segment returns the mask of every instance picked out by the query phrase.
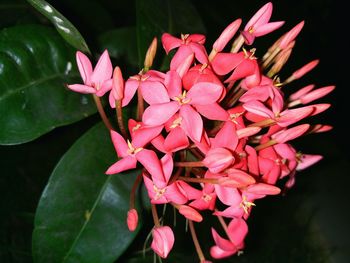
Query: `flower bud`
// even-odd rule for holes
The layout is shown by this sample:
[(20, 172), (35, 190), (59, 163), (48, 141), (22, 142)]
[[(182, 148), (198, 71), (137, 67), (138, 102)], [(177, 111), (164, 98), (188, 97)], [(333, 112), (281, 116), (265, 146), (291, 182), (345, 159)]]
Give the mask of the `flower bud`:
[(152, 232), (153, 240), (151, 246), (151, 247), (155, 253), (159, 255), (162, 258), (166, 258), (171, 250), (174, 244), (175, 239), (174, 236), (173, 232), (170, 227), (166, 226), (161, 226), (163, 227), (158, 227), (154, 228)]
[(221, 52), (236, 33), (240, 26), (242, 21), (241, 19), (236, 19), (236, 20), (226, 27), (219, 37), (214, 43), (213, 45), (213, 49), (217, 52)]
[(222, 171), (226, 168), (230, 166), (234, 160), (232, 153), (228, 150), (224, 148), (215, 148), (210, 150), (209, 150), (206, 156), (203, 161), (203, 164), (207, 167), (208, 167), (209, 171), (213, 173), (218, 173)]
[(144, 62), (144, 68), (148, 70), (152, 65), (156, 54), (157, 48), (157, 38), (155, 37), (152, 42), (147, 51)]
[(193, 208), (189, 206), (185, 205), (181, 205), (179, 208), (179, 213), (181, 214), (188, 219), (196, 222), (200, 222), (204, 219), (203, 218), (199, 212)]
[(298, 24), (288, 32), (284, 35), (279, 44), (279, 48), (282, 49), (283, 49), (287, 48), (290, 43), (290, 42), (294, 41), (294, 40), (298, 35), (302, 29), (304, 25), (304, 21), (302, 21)]
[(129, 231), (135, 231), (136, 228), (138, 224), (138, 214), (136, 210), (137, 209), (130, 209), (127, 214), (127, 224)]

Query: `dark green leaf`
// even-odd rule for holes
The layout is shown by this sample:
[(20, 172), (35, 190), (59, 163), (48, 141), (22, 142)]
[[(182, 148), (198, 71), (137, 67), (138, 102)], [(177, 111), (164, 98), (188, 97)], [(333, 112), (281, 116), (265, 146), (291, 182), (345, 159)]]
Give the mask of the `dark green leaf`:
[(33, 252), (35, 262), (90, 262), (95, 263), (112, 262), (120, 256), (135, 236), (135, 232), (131, 234), (126, 226), (125, 220), (129, 204), (129, 197), (131, 186), (135, 178), (136, 172), (132, 172), (110, 176), (103, 174), (106, 170), (116, 159), (116, 155), (111, 143), (109, 133), (101, 123), (89, 131), (73, 145), (71, 149), (64, 155), (52, 174), (39, 203), (35, 220), (35, 228), (33, 236)]
[(34, 139), (56, 127), (71, 123), (81, 119), (95, 112), (95, 106), (89, 96), (75, 93), (68, 90), (64, 87), (65, 83), (81, 82), (75, 66), (74, 50), (64, 42), (54, 30), (41, 26), (31, 26), (20, 26), (4, 29), (0, 33), (0, 144), (13, 144), (26, 142)]
[(205, 29), (202, 21), (198, 13), (189, 0), (136, 0), (137, 28), (137, 37), (139, 60), (139, 66), (142, 66), (145, 54), (152, 40), (155, 36), (159, 37), (162, 33), (167, 32), (172, 34), (187, 33), (204, 33)]
[(99, 44), (102, 50), (106, 48), (109, 52), (110, 56), (115, 58), (120, 59), (124, 57), (129, 64), (137, 66), (138, 64), (138, 58), (136, 40), (136, 27), (123, 27), (103, 33), (99, 38)]
[(54, 8), (44, 0), (27, 0), (33, 7), (51, 21), (61, 36), (71, 45), (82, 52), (86, 52), (91, 53), (84, 39), (76, 28), (75, 28), (73, 24)]

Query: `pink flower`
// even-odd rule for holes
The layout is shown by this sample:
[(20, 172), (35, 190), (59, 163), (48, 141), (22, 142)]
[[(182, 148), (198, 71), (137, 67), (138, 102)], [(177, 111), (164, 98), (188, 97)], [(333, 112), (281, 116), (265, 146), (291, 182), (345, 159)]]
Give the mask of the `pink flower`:
[(112, 130), (111, 131), (111, 136), (113, 144), (117, 153), (118, 157), (122, 158), (107, 169), (106, 174), (114, 174), (119, 173), (123, 171), (135, 168), (138, 160), (149, 172), (157, 172), (161, 170), (157, 156), (154, 151), (149, 150), (143, 148), (149, 141), (158, 135), (161, 131), (162, 127), (157, 126), (146, 131), (147, 136), (138, 135), (133, 138), (132, 142), (128, 141), (126, 142), (124, 138), (118, 133)]
[(122, 106), (124, 107), (128, 105), (135, 94), (136, 90), (139, 89), (141, 90), (141, 93), (145, 101), (150, 104), (153, 103), (161, 103), (169, 101), (165, 98), (166, 90), (163, 83), (165, 74), (154, 70), (151, 70), (146, 73), (141, 72), (138, 74), (131, 77), (126, 81), (125, 86), (125, 91), (124, 96), (122, 102)]
[(173, 232), (170, 227), (166, 226), (160, 226), (162, 227), (157, 227), (152, 230), (152, 234), (153, 240), (151, 246), (151, 247), (156, 254), (157, 254), (162, 258), (166, 258), (170, 252), (174, 244), (175, 239), (174, 236)]
[(160, 166), (160, 169), (154, 169), (148, 172), (151, 174), (150, 178), (145, 174), (143, 174), (143, 177), (146, 188), (152, 204), (162, 204), (170, 202), (173, 202), (177, 204), (183, 204), (188, 201), (187, 197), (184, 195), (176, 182), (169, 185), (169, 181), (172, 174), (173, 168), (173, 160), (170, 154), (166, 154), (160, 161), (156, 166)]
[(236, 33), (240, 26), (242, 21), (241, 19), (238, 19), (234, 21), (229, 25), (225, 28), (225, 29), (221, 34), (218, 39), (214, 42), (213, 47), (213, 48), (215, 51), (216, 52), (221, 52)]
[(271, 18), (273, 6), (271, 2), (269, 2), (259, 9), (257, 13), (251, 18), (245, 27), (243, 32), (242, 33), (245, 39), (246, 43), (246, 44), (250, 45), (253, 44), (255, 37), (259, 37), (267, 34), (281, 27), (284, 23), (284, 21), (275, 22), (269, 23), (270, 18)]
[[(211, 105), (218, 100), (222, 92), (222, 87), (213, 83), (205, 82), (196, 83), (188, 92), (185, 91), (181, 92), (181, 86), (174, 85), (168, 90), (168, 94), (164, 94), (164, 100), (171, 100), (170, 102), (156, 103), (149, 103), (151, 104), (145, 111), (142, 118), (143, 122), (147, 125), (152, 126), (164, 124), (166, 122), (178, 112), (181, 118), (181, 125), (191, 139), (195, 141), (200, 141), (203, 130), (203, 121), (199, 114), (202, 113), (201, 109), (195, 110), (196, 106), (201, 105)], [(153, 92), (157, 93), (157, 89)]]
[(108, 91), (112, 88), (112, 82), (111, 77), (113, 68), (107, 50), (105, 50), (99, 59), (97, 64), (93, 71), (92, 66), (90, 61), (86, 55), (79, 51), (76, 54), (76, 58), (80, 74), (83, 80), (84, 84), (78, 84), (68, 85), (68, 88), (74, 91), (82, 93), (87, 93), (96, 94), (96, 96), (102, 96)]
[(205, 49), (203, 45), (205, 42), (205, 36), (200, 34), (182, 34), (180, 39), (173, 36), (165, 32), (162, 36), (162, 43), (165, 50), (167, 54), (174, 48), (179, 48), (173, 58), (170, 65), (170, 70), (176, 70), (180, 65), (189, 55), (194, 54), (195, 58), (201, 63), (204, 64), (208, 62), (208, 56)]
[(229, 224), (227, 229), (227, 233), (228, 239), (225, 239), (220, 236), (214, 228), (212, 228), (212, 233), (215, 244), (215, 246), (211, 247), (210, 251), (211, 257), (218, 259), (230, 256), (238, 252), (239, 250), (244, 248), (244, 240), (248, 232), (248, 227), (245, 221), (239, 218), (234, 218)]

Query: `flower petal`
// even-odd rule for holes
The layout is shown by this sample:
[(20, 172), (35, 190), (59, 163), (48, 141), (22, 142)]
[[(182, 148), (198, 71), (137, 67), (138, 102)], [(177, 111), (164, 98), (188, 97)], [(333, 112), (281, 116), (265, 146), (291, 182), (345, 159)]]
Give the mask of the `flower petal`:
[(67, 85), (68, 88), (76, 92), (87, 94), (92, 94), (96, 93), (96, 91), (93, 87), (85, 85), (79, 84), (73, 84), (71, 85)]
[(166, 89), (165, 86), (161, 83), (157, 81), (143, 81), (145, 82), (141, 82), (140, 87), (142, 95), (144, 99), (147, 103), (151, 105), (154, 104), (165, 103), (170, 101), (170, 99)]
[(153, 126), (157, 126), (163, 124), (167, 121), (178, 111), (180, 107), (179, 103), (175, 101), (171, 101), (171, 102), (164, 103), (151, 105), (147, 107), (142, 117), (142, 121), (143, 121), (145, 125)]
[(231, 71), (235, 68), (244, 60), (244, 56), (245, 56), (244, 52), (239, 52), (241, 53), (218, 53), (214, 58), (212, 62), (212, 66), (214, 71), (219, 75), (225, 75)]
[(123, 107), (128, 105), (131, 100), (135, 94), (136, 91), (140, 84), (140, 81), (133, 79), (129, 78), (125, 83), (124, 96), (122, 100), (122, 105)]
[(176, 127), (172, 129), (171, 130), (168, 135), (165, 139), (164, 144), (164, 148), (167, 150), (165, 151), (173, 152), (178, 151), (182, 149), (187, 148), (189, 145), (189, 141), (185, 133), (181, 127)]
[(91, 76), (91, 82), (97, 84), (97, 85), (101, 85), (104, 81), (109, 79), (111, 78), (113, 69), (111, 61), (107, 50), (105, 50), (99, 59), (95, 68)]
[(182, 118), (181, 126), (189, 137), (193, 140), (198, 142), (201, 140), (203, 129), (203, 122), (198, 112), (197, 112), (189, 105), (182, 105), (179, 113)]
[(200, 83), (196, 83), (188, 92), (186, 97), (190, 99), (190, 104), (195, 105), (207, 105), (215, 103), (220, 97), (222, 93), (223, 89), (223, 87), (219, 85), (213, 83), (207, 82), (198, 82)]
[(206, 105), (200, 105), (198, 103), (195, 107), (198, 112), (203, 116), (211, 120), (219, 120), (223, 121), (227, 120), (229, 116), (227, 112), (217, 103), (212, 103), (214, 104)]
[(171, 52), (169, 51), (180, 46), (182, 42), (182, 40), (173, 36), (168, 33), (164, 33), (162, 36), (161, 40), (162, 40), (163, 47), (168, 55), (169, 52)]
[(137, 160), (132, 156), (126, 156), (118, 161), (108, 168), (108, 169), (105, 173), (109, 175), (114, 174), (116, 174), (127, 170), (136, 168)]
[(111, 130), (110, 133), (111, 139), (118, 156), (120, 157), (124, 157), (128, 155), (127, 151), (128, 151), (129, 148), (125, 140), (120, 134), (115, 131)]
[(86, 55), (79, 51), (77, 51), (76, 55), (76, 59), (79, 71), (84, 83), (87, 85), (90, 85), (90, 77), (92, 73), (93, 69), (92, 70), (92, 65), (89, 59)]
[(157, 156), (155, 152), (147, 149), (142, 149), (142, 150), (135, 154), (135, 157), (144, 167), (151, 175), (153, 180), (157, 186), (161, 187), (165, 187), (166, 186), (166, 182), (164, 176), (160, 161)]

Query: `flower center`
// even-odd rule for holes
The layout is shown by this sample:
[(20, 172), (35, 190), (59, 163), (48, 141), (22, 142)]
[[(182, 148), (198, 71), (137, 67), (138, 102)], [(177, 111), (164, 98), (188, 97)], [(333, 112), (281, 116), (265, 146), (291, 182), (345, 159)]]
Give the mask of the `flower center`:
[(142, 150), (144, 149), (142, 147), (138, 148), (134, 148), (130, 141), (128, 139), (127, 141), (128, 146), (129, 150), (128, 148), (127, 153), (130, 155), (134, 155), (141, 151)]
[(253, 26), (250, 26), (248, 29), (248, 31), (251, 35), (254, 31), (254, 30)]
[(189, 34), (181, 34), (181, 37), (183, 44), (187, 44), (188, 42), (187, 38), (189, 37)]
[(202, 199), (206, 202), (212, 201), (211, 200), (212, 198), (213, 197), (207, 194), (204, 194), (202, 197)]
[(249, 52), (244, 48), (242, 48), (245, 55), (245, 59), (255, 60), (258, 58), (254, 56), (256, 51), (256, 48), (250, 49)]
[(186, 91), (185, 89), (183, 92), (183, 93), (173, 99), (176, 101), (179, 101), (177, 102), (181, 105), (189, 103), (191, 100), (191, 99), (186, 97), (187, 92)]
[(240, 208), (241, 206), (242, 208), (247, 215), (248, 213), (248, 212), (251, 206), (256, 206), (255, 203), (251, 202), (246, 199), (246, 196), (243, 195), (242, 198), (242, 200), (240, 204)]
[(237, 120), (235, 119), (241, 116), (242, 114), (243, 116), (243, 112), (240, 113), (233, 113), (229, 115), (229, 118), (233, 123), (238, 124)]
[(161, 198), (165, 192), (166, 190), (166, 188), (162, 188), (162, 189), (159, 188), (155, 185), (153, 185), (153, 189), (156, 195), (155, 194), (154, 200), (157, 200)]
[(180, 118), (175, 119), (170, 127), (172, 129), (173, 129), (181, 125), (182, 117), (178, 117)]

